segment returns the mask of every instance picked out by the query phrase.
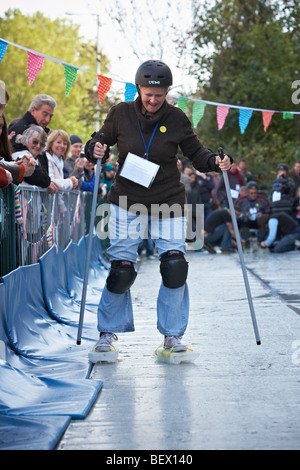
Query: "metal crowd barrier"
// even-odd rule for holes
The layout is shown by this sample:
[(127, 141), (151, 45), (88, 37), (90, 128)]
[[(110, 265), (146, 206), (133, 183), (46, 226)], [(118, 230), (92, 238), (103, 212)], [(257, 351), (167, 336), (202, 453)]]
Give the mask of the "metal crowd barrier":
[[(12, 184), (0, 190), (0, 276), (5, 275), (17, 267), (35, 263), (53, 244), (64, 249), (71, 240), (76, 244), (89, 230), (89, 222), (92, 199), (92, 193), (79, 191), (60, 192), (51, 196), (46, 189), (21, 183), (18, 187)], [(100, 203), (105, 201), (100, 199)]]

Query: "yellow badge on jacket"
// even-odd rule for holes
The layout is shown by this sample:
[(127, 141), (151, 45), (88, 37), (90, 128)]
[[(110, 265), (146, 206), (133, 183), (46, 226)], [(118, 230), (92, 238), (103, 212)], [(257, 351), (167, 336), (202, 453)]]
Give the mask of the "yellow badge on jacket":
[(165, 126), (161, 126), (159, 130), (160, 130), (161, 133), (165, 133), (167, 129), (166, 128)]

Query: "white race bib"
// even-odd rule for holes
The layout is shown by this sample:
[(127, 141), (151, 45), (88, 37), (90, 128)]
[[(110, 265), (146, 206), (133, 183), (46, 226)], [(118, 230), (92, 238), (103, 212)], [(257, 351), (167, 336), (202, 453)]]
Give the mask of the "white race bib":
[(129, 152), (126, 158), (120, 174), (123, 177), (147, 188), (149, 188), (153, 182), (158, 171), (160, 166), (156, 164), (138, 156)]
[(274, 191), (272, 195), (272, 202), (276, 202), (281, 200), (281, 193), (282, 192)]

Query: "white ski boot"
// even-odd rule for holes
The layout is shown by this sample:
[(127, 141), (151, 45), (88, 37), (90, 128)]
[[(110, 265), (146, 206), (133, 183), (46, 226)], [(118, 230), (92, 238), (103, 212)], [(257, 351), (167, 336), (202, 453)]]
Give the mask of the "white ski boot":
[(90, 351), (88, 355), (89, 360), (93, 363), (104, 362), (113, 363), (117, 361), (118, 355), (118, 350), (112, 343), (113, 341), (117, 341), (118, 337), (112, 333), (101, 333), (100, 337), (98, 341), (91, 351)]
[(183, 362), (192, 362), (200, 355), (188, 347), (181, 343), (181, 338), (177, 336), (169, 336), (165, 338), (164, 343), (155, 350), (155, 354), (158, 361), (170, 364), (179, 364)]

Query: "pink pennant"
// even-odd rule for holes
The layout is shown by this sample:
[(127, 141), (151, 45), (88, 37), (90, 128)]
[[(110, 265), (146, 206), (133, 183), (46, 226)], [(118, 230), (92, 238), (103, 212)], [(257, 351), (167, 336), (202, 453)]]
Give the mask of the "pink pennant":
[(113, 80), (109, 78), (101, 75), (97, 75), (99, 80), (98, 89), (99, 102), (100, 100), (101, 104), (104, 98), (104, 97), (110, 89), (112, 81)]
[(28, 78), (31, 85), (34, 81), (37, 75), (41, 69), (43, 67), (45, 58), (27, 51), (28, 57), (27, 64), (27, 68)]
[(230, 108), (227, 106), (220, 105), (218, 106), (217, 107), (217, 115), (218, 129), (221, 130), (224, 125), (226, 118)]
[(271, 121), (272, 117), (274, 113), (273, 111), (262, 111), (263, 122), (264, 126), (265, 133)]

